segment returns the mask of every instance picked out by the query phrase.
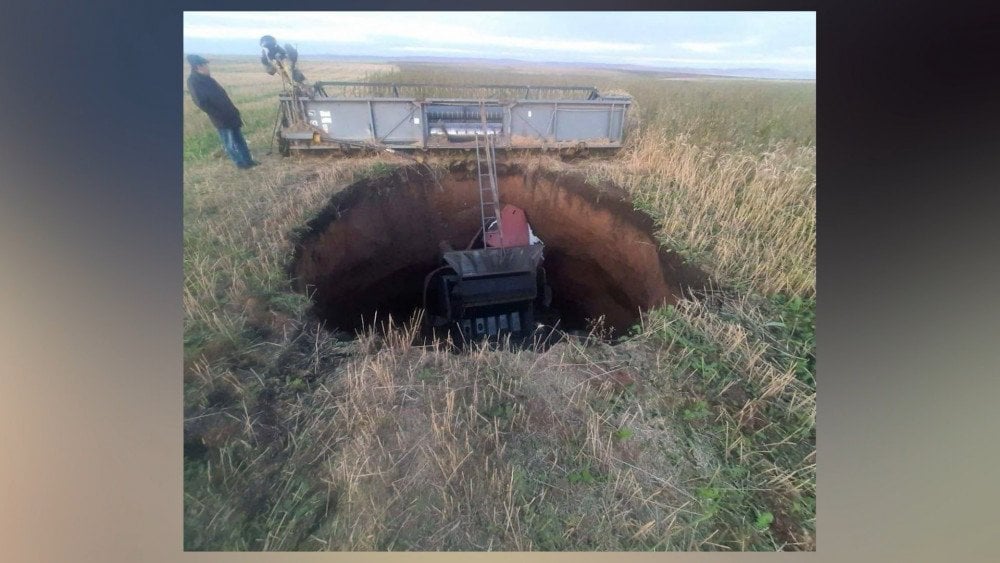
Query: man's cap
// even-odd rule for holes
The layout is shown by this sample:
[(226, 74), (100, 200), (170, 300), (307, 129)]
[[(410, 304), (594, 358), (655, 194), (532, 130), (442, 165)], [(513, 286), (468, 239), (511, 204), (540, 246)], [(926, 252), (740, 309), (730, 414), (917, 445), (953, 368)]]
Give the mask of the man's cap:
[(196, 66), (200, 66), (208, 63), (209, 61), (203, 57), (193, 54), (186, 57), (191, 66), (195, 67)]

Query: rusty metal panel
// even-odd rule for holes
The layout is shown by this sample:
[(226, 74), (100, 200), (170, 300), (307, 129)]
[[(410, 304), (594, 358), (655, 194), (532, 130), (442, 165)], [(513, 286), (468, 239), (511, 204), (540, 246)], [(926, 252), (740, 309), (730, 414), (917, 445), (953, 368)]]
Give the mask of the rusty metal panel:
[(511, 143), (516, 145), (516, 138), (535, 140), (553, 140), (553, 120), (555, 108), (554, 102), (537, 102), (535, 103), (518, 103), (511, 108), (511, 115), (510, 130), (512, 137)]
[(623, 141), (624, 131), (624, 119), (626, 107), (622, 105), (612, 106), (610, 112), (609, 137), (612, 141), (620, 143)]
[(421, 142), (423, 138), (423, 128), (426, 122), (422, 114), (422, 109), (410, 100), (405, 101), (372, 101), (375, 130), (375, 135), (377, 142), (391, 144), (409, 144)]
[(369, 102), (365, 100), (313, 100), (305, 103), (308, 123), (321, 128), (327, 135), (338, 140), (355, 141), (369, 141), (373, 140)]
[(609, 142), (613, 140), (609, 135), (608, 126), (611, 105), (592, 105), (568, 104), (564, 103), (559, 105), (555, 121), (556, 125), (555, 138), (556, 142), (567, 141), (573, 141), (604, 140)]

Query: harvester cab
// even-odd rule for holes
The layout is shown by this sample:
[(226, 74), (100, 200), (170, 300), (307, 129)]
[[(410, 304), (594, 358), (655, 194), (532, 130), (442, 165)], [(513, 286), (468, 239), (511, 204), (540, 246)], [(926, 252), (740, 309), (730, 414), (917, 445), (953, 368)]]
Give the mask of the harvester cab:
[[(543, 263), (544, 244), (532, 232), (523, 209), (509, 204), (501, 206), (495, 162), (495, 146), (491, 135), (476, 136), (476, 147), (481, 228), (466, 250), (454, 250), (442, 242), (442, 265), (427, 275), (424, 285), (424, 298), (425, 321), (431, 330), (447, 332), (455, 341), (463, 342), (510, 337), (520, 340), (532, 336), (537, 328), (535, 320), (536, 310), (549, 307), (551, 300), (551, 290), (546, 281)], [(473, 248), (479, 241), (481, 248)]]

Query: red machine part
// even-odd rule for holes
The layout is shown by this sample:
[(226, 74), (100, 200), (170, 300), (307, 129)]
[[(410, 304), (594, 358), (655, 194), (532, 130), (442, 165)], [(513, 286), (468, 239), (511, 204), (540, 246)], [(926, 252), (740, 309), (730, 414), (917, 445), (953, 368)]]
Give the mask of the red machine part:
[(502, 241), (499, 230), (487, 233), (485, 242), (488, 247), (513, 247), (529, 245), (529, 226), (524, 211), (517, 206), (506, 204), (501, 211), (501, 221)]

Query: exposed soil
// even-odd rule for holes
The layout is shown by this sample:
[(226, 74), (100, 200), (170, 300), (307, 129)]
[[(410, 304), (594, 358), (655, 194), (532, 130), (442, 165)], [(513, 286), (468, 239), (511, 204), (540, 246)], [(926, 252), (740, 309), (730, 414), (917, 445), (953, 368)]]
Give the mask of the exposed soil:
[[(298, 241), (290, 272), (298, 289), (313, 296), (315, 314), (337, 328), (351, 332), (376, 319), (405, 319), (421, 306), (424, 276), (440, 265), (440, 243), (445, 240), (456, 249), (466, 248), (481, 229), (476, 177), (461, 171), (436, 177), (425, 166), (402, 167), (383, 177), (361, 180), (334, 195), (325, 209), (306, 225)], [(685, 288), (705, 288), (708, 277), (676, 255), (659, 247), (654, 235), (655, 225), (650, 217), (634, 209), (625, 191), (611, 184), (590, 185), (581, 174), (523, 169), (514, 165), (500, 168), (500, 201), (523, 208), (533, 230), (545, 243), (544, 267), (553, 292), (552, 308), (560, 315), (560, 329), (586, 329), (590, 320), (604, 315), (607, 325), (620, 334), (638, 321), (640, 310), (675, 301)]]

